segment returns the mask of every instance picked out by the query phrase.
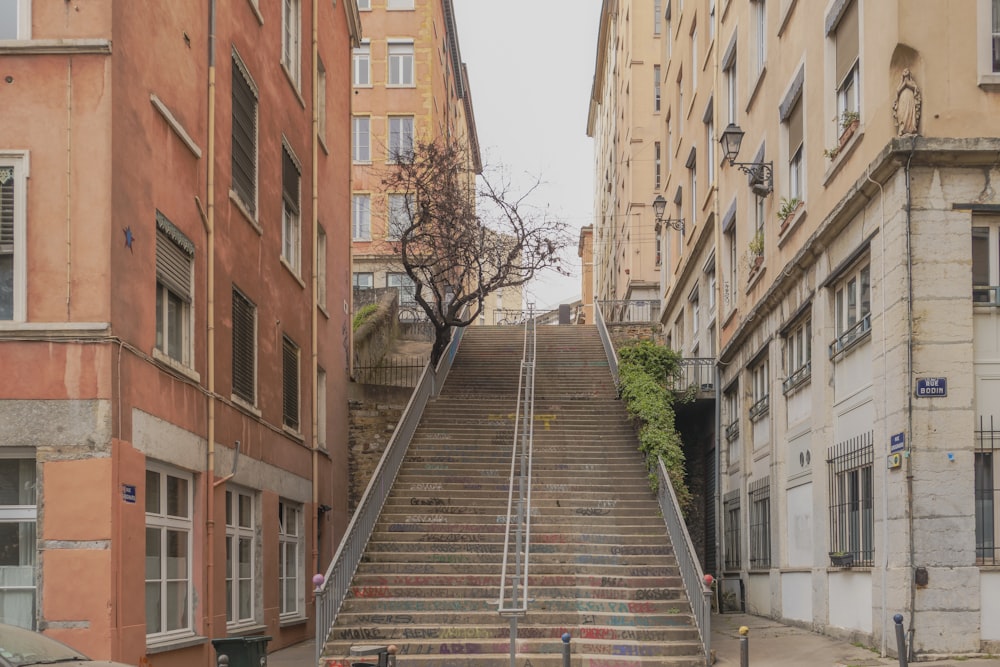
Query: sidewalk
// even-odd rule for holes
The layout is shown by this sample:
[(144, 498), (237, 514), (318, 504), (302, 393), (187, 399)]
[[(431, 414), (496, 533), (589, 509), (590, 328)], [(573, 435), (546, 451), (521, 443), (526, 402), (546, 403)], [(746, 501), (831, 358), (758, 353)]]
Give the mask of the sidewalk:
[(308, 640), (298, 644), (273, 652), (268, 655), (268, 667), (316, 667), (315, 650), (315, 640)]
[[(739, 627), (744, 625), (749, 628), (749, 666), (754, 667), (898, 667), (899, 661), (895, 658), (880, 658), (878, 651), (858, 646), (799, 628), (785, 625), (771, 619), (744, 614), (727, 614), (712, 616), (712, 645), (716, 655), (716, 665), (720, 667), (736, 667), (740, 666)], [(914, 663), (939, 667), (1000, 667), (1000, 659), (986, 659), (962, 658)]]

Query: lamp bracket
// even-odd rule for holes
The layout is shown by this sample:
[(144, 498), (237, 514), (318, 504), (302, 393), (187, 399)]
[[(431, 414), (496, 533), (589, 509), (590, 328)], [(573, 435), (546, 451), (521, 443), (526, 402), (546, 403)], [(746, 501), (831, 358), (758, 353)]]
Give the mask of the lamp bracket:
[(731, 160), (730, 165), (736, 167), (749, 176), (751, 188), (757, 196), (765, 196), (773, 192), (773, 162), (736, 162)]

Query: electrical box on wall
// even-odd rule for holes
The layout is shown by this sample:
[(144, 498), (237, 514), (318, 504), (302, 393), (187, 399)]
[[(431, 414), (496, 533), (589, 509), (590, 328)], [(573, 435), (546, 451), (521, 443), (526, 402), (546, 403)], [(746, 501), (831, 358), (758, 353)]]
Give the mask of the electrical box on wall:
[(902, 463), (902, 453), (894, 453), (887, 456), (887, 465), (888, 469), (897, 469), (901, 467)]

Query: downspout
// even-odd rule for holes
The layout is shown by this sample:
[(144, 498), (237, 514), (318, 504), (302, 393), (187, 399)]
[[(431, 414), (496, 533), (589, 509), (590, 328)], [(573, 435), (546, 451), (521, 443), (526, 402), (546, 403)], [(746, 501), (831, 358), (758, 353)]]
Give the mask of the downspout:
[(907, 385), (906, 390), (908, 403), (907, 416), (907, 435), (910, 455), (905, 457), (906, 463), (908, 534), (909, 552), (909, 570), (910, 606), (907, 651), (912, 654), (912, 642), (915, 629), (914, 617), (916, 608), (915, 604), (916, 590), (914, 577), (915, 566), (914, 519), (913, 471), (912, 458), (915, 444), (913, 440), (913, 390), (914, 382), (913, 359), (913, 321), (912, 234), (912, 202), (910, 165), (915, 151), (916, 136), (911, 138), (910, 152), (904, 169), (906, 193), (906, 231), (905, 229), (907, 272)]
[(320, 572), (319, 559), (320, 548), (319, 543), (319, 482), (318, 478), (319, 458), (319, 443), (318, 350), (318, 337), (319, 279), (318, 273), (319, 261), (318, 255), (319, 251), (318, 188), (318, 173), (319, 129), (318, 42), (319, 0), (312, 0), (312, 13), (312, 148), (311, 202), (312, 236), (312, 282), (313, 304), (311, 318), (312, 386), (312, 520), (316, 522), (313, 526), (312, 572)]
[(67, 57), (66, 108), (66, 201), (65, 220), (66, 242), (66, 322), (71, 321), (72, 269), (72, 138), (73, 88), (72, 84), (73, 68), (73, 56)]
[(210, 638), (214, 637), (213, 622), (215, 611), (214, 580), (215, 536), (215, 427), (215, 292), (214, 218), (215, 214), (215, 122), (216, 88), (215, 40), (216, 20), (216, 0), (209, 0), (208, 61), (207, 190), (207, 219), (205, 223), (207, 236), (207, 435), (206, 492), (206, 587), (204, 592), (205, 604), (205, 635)]
[[(714, 545), (716, 572), (711, 573), (715, 576), (719, 572), (721, 535), (721, 454), (722, 438), (721, 415), (721, 390), (722, 368), (718, 361), (718, 352), (721, 348), (721, 324), (722, 318), (717, 316), (715, 325), (717, 333), (713, 332), (716, 337), (715, 387), (715, 402), (714, 415), (715, 425), (714, 488), (713, 509), (715, 516)], [(719, 274), (721, 265), (721, 225), (715, 224), (713, 232), (714, 237), (716, 288), (715, 302), (717, 313), (721, 311), (723, 290)], [(713, 220), (720, 220), (719, 165), (715, 163), (713, 171), (715, 175), (715, 191), (713, 199)], [(713, 51), (713, 82), (719, 82), (720, 64), (720, 49), (716, 48)], [(713, 100), (713, 130), (717, 134), (721, 115), (717, 101)], [(717, 9), (713, 18), (716, 24), (713, 28), (713, 33), (719, 36), (722, 12)], [(717, 156), (715, 149), (715, 135), (708, 139), (713, 142), (713, 147), (707, 156), (715, 162), (719, 162), (712, 156)], [(667, 34), (667, 40), (672, 39), (671, 35)]]

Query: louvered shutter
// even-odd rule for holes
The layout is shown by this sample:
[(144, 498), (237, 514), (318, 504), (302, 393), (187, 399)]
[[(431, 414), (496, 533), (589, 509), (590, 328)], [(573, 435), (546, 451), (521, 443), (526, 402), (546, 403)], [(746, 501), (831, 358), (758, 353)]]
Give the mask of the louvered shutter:
[(187, 302), (192, 301), (192, 275), (194, 246), (187, 237), (159, 212), (156, 213), (156, 273), (158, 282), (166, 286), (170, 292)]
[(282, 154), (282, 173), (283, 195), (285, 201), (295, 214), (299, 214), (300, 190), (300, 175), (299, 170), (294, 160), (289, 153), (287, 149), (283, 149)]
[(232, 66), (232, 180), (233, 188), (252, 215), (256, 215), (256, 178), (257, 96), (249, 79), (237, 57), (234, 54)]
[(283, 371), (283, 424), (295, 430), (299, 430), (299, 359), (298, 346), (287, 337), (283, 337), (282, 361)]
[(14, 211), (15, 203), (14, 198), (15, 168), (11, 166), (0, 167), (0, 252), (7, 253), (13, 252), (14, 236)]
[(253, 405), (255, 404), (255, 305), (238, 290), (233, 289), (233, 312), (232, 317), (233, 351), (232, 367), (233, 379), (233, 394)]

